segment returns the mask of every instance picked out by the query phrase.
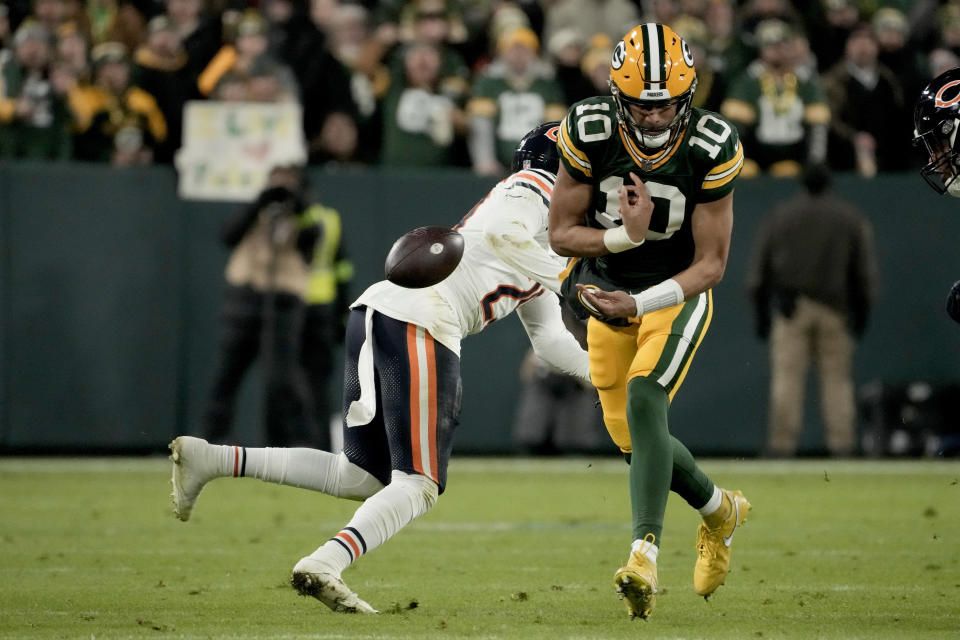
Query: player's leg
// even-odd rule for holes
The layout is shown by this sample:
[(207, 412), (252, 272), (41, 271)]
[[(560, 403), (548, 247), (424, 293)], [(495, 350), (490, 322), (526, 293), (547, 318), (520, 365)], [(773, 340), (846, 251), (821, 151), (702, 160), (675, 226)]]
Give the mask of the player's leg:
[(431, 509), (444, 487), (460, 395), (459, 358), (435, 340), (422, 328), (374, 313), (373, 326), (377, 370), (380, 380), (390, 380), (389, 385), (379, 385), (380, 398), (393, 469), (390, 483), (367, 500), (356, 512), (348, 524), (328, 542), (300, 561), (294, 569), (294, 585), (303, 593), (315, 594), (317, 581), (329, 575), (339, 580), (343, 570), (362, 556), (384, 543), (408, 524)]
[(843, 315), (824, 305), (814, 303), (816, 307), (817, 325), (813, 348), (818, 367), (821, 404), (828, 450), (833, 456), (850, 456), (855, 450), (854, 424), (855, 411), (854, 386), (852, 376), (852, 364), (854, 349), (854, 342)]
[(772, 322), (769, 346), (770, 368), (770, 403), (766, 453), (778, 457), (786, 457), (795, 455), (803, 417), (804, 394), (810, 354), (808, 332), (811, 328), (808, 316), (807, 300), (799, 298), (790, 319), (779, 313), (775, 313)]
[[(671, 463), (670, 487), (701, 513), (704, 520), (698, 531), (698, 560), (694, 575), (694, 589), (702, 595), (709, 595), (725, 579), (730, 567), (729, 541), (735, 528), (743, 522), (749, 505), (739, 492), (730, 492), (717, 487), (698, 466), (687, 448), (678, 440), (669, 435), (667, 409), (683, 382), (699, 345), (707, 332), (712, 316), (712, 293), (706, 292), (678, 306), (645, 316), (640, 335), (638, 352), (630, 372), (631, 433), (639, 448), (639, 438), (654, 443), (655, 455), (664, 455), (668, 450)], [(661, 526), (666, 504), (662, 471), (656, 470), (639, 478), (635, 488), (646, 508), (640, 515), (647, 519), (634, 523), (642, 534), (656, 533), (656, 527)], [(643, 466), (656, 464), (649, 456)], [(716, 550), (713, 542), (720, 542), (722, 549)]]
[[(389, 454), (381, 420), (375, 416), (368, 424), (349, 430), (351, 460), (347, 453), (335, 454), (316, 449), (300, 448), (252, 448), (239, 446), (209, 444), (206, 440), (185, 436), (178, 437), (170, 445), (173, 468), (172, 477), (174, 512), (182, 520), (187, 520), (202, 489), (211, 480), (221, 477), (251, 477), (265, 481), (318, 491), (334, 496), (358, 500), (363, 500), (382, 488), (390, 476)], [(357, 372), (360, 351), (365, 339), (363, 311), (354, 311), (351, 315), (345, 343), (344, 390), (345, 410), (361, 395)]]
[[(592, 318), (588, 322), (587, 340), (592, 382), (597, 389), (604, 415), (604, 423), (614, 443), (629, 457), (631, 472), (631, 503), (636, 523), (637, 517), (633, 477), (634, 457), (637, 453), (633, 448), (632, 436), (627, 417), (627, 372), (636, 352), (638, 327), (634, 324), (624, 328), (611, 326)], [(629, 616), (645, 618), (651, 613), (657, 592), (657, 574), (656, 565), (658, 534), (652, 534), (647, 538), (636, 536), (638, 528), (634, 527), (634, 541), (626, 564), (615, 572), (614, 581), (617, 592), (625, 604)]]

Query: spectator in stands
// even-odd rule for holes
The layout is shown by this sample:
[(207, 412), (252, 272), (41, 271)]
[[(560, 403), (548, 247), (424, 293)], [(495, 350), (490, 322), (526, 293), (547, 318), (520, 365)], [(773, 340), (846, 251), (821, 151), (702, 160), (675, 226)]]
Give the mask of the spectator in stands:
[(928, 54), (927, 60), (930, 78), (935, 78), (948, 70), (956, 67), (960, 67), (960, 57), (949, 49), (939, 48), (935, 48)]
[(613, 52), (612, 45), (603, 37), (593, 39), (594, 45), (585, 54), (581, 62), (581, 71), (588, 82), (591, 91), (590, 96), (603, 95), (608, 95), (610, 91), (609, 79), (610, 63)]
[(196, 80), (217, 53), (222, 44), (222, 24), (219, 16), (204, 16), (204, 0), (165, 0), (167, 16), (180, 36), (184, 48), (187, 54), (189, 74)]
[(51, 81), (51, 62), (52, 50), (50, 33), (40, 24), (32, 20), (25, 20), (14, 33), (12, 55), (0, 61), (0, 159), (19, 158), (66, 160), (71, 157), (70, 118), (65, 97)]
[(107, 42), (94, 48), (91, 55), (94, 73), (94, 84), (90, 86), (78, 86), (68, 95), (75, 122), (75, 158), (82, 161), (107, 162), (120, 166), (151, 164), (168, 135), (167, 124), (154, 97), (142, 89), (132, 84), (131, 77), (132, 69), (126, 48), (119, 42)]
[(527, 132), (542, 122), (562, 119), (566, 110), (562, 90), (553, 77), (550, 67), (538, 57), (539, 39), (530, 29), (520, 28), (502, 35), (497, 43), (498, 55), (492, 64), (479, 75), (474, 84), (472, 96), (467, 109), (470, 121), (469, 149), (473, 171), (480, 175), (502, 174), (510, 164), (518, 142)]
[(55, 57), (58, 63), (62, 63), (68, 66), (77, 79), (82, 82), (89, 82), (91, 77), (90, 60), (90, 46), (86, 38), (74, 22), (66, 22), (60, 26), (56, 34), (56, 53)]
[(184, 106), (186, 102), (200, 97), (196, 84), (190, 73), (186, 51), (183, 47), (181, 37), (168, 16), (162, 14), (155, 17), (148, 23), (148, 40), (134, 53), (133, 82), (155, 98), (167, 124), (168, 132), (166, 140), (157, 147), (156, 161), (166, 163), (171, 162), (175, 152), (181, 145)]
[(770, 404), (766, 454), (781, 457), (795, 455), (801, 429), (808, 363), (812, 356), (818, 368), (821, 406), (828, 449), (833, 456), (849, 456), (855, 452), (855, 408), (852, 364), (855, 342), (864, 332), (877, 288), (877, 270), (870, 221), (854, 204), (830, 192), (830, 177), (825, 165), (810, 167), (803, 176), (805, 191), (777, 205), (762, 224), (755, 239), (747, 279), (748, 291), (754, 301), (757, 336), (770, 341)]
[(307, 429), (307, 395), (299, 363), (303, 316), (303, 301), (309, 278), (309, 266), (318, 236), (317, 226), (302, 216), (306, 206), (303, 198), (301, 169), (294, 167), (275, 167), (270, 173), (266, 187), (257, 198), (224, 224), (220, 239), (232, 250), (225, 273), (227, 283), (222, 311), (223, 328), (217, 366), (205, 416), (206, 439), (220, 442), (229, 434), (233, 421), (236, 399), (242, 380), (259, 354), (264, 385), (264, 407), (267, 444), (272, 446), (311, 445)]
[(452, 99), (441, 92), (440, 53), (432, 43), (420, 42), (404, 46), (404, 66), (401, 72), (393, 74), (382, 102), (382, 144), (380, 162), (387, 166), (449, 166), (454, 164), (454, 136), (463, 136), (466, 131), (466, 115)]
[(58, 30), (68, 19), (64, 0), (32, 0), (32, 13), (31, 18), (46, 29), (49, 34), (57, 34)]
[(253, 102), (259, 102), (278, 103), (285, 102), (299, 103), (296, 81), (292, 73), (288, 67), (271, 57), (264, 55), (255, 59), (246, 73), (247, 83), (248, 99)]
[[(717, 0), (708, 3), (704, 10), (703, 19), (708, 35), (706, 41), (703, 43), (706, 55), (705, 61), (713, 69), (729, 78), (743, 70), (753, 58), (750, 48), (743, 44), (737, 33), (735, 7), (732, 0)], [(695, 63), (700, 67), (700, 61), (695, 59)]]
[(141, 0), (86, 0), (84, 13), (86, 26), (92, 47), (107, 42), (120, 42), (130, 51), (135, 50), (146, 38), (146, 17), (143, 11), (154, 11), (153, 6)]
[[(300, 88), (300, 100), (303, 106), (304, 130), (314, 161), (341, 155), (324, 146), (330, 142), (324, 133), (328, 118), (337, 113), (333, 122), (356, 130), (357, 110), (351, 94), (350, 72), (330, 51), (331, 34), (311, 19), (312, 15), (300, 9), (290, 0), (272, 0), (263, 6), (270, 25), (270, 51), (293, 70)], [(331, 20), (332, 16), (321, 15), (323, 20)]]
[(818, 76), (797, 64), (794, 40), (796, 33), (782, 20), (767, 20), (756, 27), (756, 36), (760, 51), (760, 58), (751, 63), (744, 72), (732, 80), (727, 96), (721, 106), (721, 112), (738, 127), (746, 155), (742, 175), (747, 178), (762, 171), (778, 177), (799, 175), (804, 163), (821, 163), (825, 161), (830, 110)]
[[(451, 3), (446, 0), (414, 0), (402, 10), (397, 32), (398, 39), (394, 41), (375, 37), (370, 42), (359, 63), (362, 70), (375, 77), (385, 73), (396, 77), (404, 72), (405, 60), (404, 44), (417, 43), (433, 44), (440, 56), (440, 91), (458, 104), (462, 104), (470, 90), (470, 72), (462, 56), (453, 45), (465, 37), (464, 28)], [(376, 66), (382, 64), (386, 68), (378, 70)]]
[(590, 81), (582, 68), (582, 63), (587, 51), (587, 42), (578, 31), (570, 29), (561, 29), (555, 33), (547, 43), (547, 49), (550, 61), (554, 67), (556, 80), (563, 90), (564, 102), (569, 105), (596, 94)]
[(620, 40), (626, 25), (633, 25), (641, 22), (636, 3), (626, 0), (558, 0), (557, 2), (549, 3), (545, 12), (545, 22), (543, 31), (544, 41), (549, 43), (556, 33), (562, 30), (571, 30), (578, 34), (585, 43), (598, 34), (603, 34), (613, 42)]
[(945, 18), (941, 24), (939, 36), (939, 46), (960, 54), (960, 5), (954, 4), (950, 6), (950, 11), (946, 12)]
[(860, 25), (861, 21), (860, 11), (855, 0), (823, 0), (823, 14), (821, 18), (817, 12), (806, 16), (807, 31), (809, 35), (811, 48), (816, 56), (817, 70), (823, 74), (844, 57), (845, 47), (850, 34)]
[[(910, 43), (910, 25), (902, 12), (892, 7), (885, 7), (876, 11), (871, 21), (879, 47), (878, 59), (881, 64), (890, 69), (901, 82), (904, 96), (916, 96), (920, 94), (922, 86), (929, 80), (922, 56)], [(903, 120), (909, 122), (913, 118), (907, 118)]]
[(246, 74), (256, 59), (267, 54), (269, 43), (267, 36), (267, 23), (256, 10), (247, 10), (236, 26), (236, 33), (233, 42), (224, 44), (199, 76), (197, 84), (201, 95), (209, 96), (222, 75), (228, 71)]
[(824, 86), (830, 103), (831, 117), (828, 155), (831, 169), (843, 171), (856, 170), (862, 177), (873, 177), (878, 171), (905, 170), (910, 151), (910, 137), (891, 135), (892, 123), (911, 120), (905, 110), (905, 105), (900, 82), (889, 69), (878, 63), (878, 48), (873, 31), (867, 24), (852, 31), (847, 39), (844, 57), (824, 77)]
[[(706, 44), (709, 40), (709, 35), (705, 23), (700, 19), (688, 13), (677, 18), (671, 25), (675, 32), (683, 38), (690, 47), (693, 58), (697, 65), (697, 89), (693, 97), (692, 106), (718, 112), (726, 92), (726, 77), (723, 71), (724, 63), (716, 57), (707, 56)], [(713, 67), (716, 63), (720, 67)]]
[[(374, 77), (362, 71), (360, 65), (360, 58), (371, 37), (369, 21), (369, 11), (360, 5), (352, 4), (339, 5), (329, 24), (324, 24), (314, 21), (318, 28), (324, 31), (329, 41), (329, 48), (332, 54), (347, 70), (352, 101), (356, 108), (357, 126), (362, 132), (373, 116), (377, 106), (373, 83)], [(327, 0), (318, 0), (315, 5)], [(379, 128), (374, 135), (379, 136)]]

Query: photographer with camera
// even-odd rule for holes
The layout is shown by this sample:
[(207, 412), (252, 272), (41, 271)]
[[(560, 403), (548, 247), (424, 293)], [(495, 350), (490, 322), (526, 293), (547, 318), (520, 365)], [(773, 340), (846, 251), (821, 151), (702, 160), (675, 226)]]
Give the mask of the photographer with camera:
[(229, 432), (233, 421), (236, 396), (244, 375), (259, 353), (264, 384), (263, 401), (267, 444), (273, 446), (310, 445), (307, 427), (308, 392), (299, 365), (300, 345), (304, 315), (303, 299), (310, 277), (310, 264), (318, 236), (318, 227), (304, 212), (302, 171), (299, 167), (283, 166), (271, 169), (266, 187), (252, 203), (227, 220), (222, 230), (221, 239), (232, 251), (225, 273), (227, 283), (222, 314), (223, 329), (218, 364), (205, 417), (206, 439), (221, 442)]

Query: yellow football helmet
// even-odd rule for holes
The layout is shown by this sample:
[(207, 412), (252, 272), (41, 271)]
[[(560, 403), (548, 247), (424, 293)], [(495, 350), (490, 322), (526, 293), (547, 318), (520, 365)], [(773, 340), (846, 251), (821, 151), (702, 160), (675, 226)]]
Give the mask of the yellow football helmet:
[[(655, 23), (645, 23), (632, 28), (616, 45), (611, 59), (610, 88), (617, 105), (618, 117), (621, 123), (644, 149), (658, 149), (676, 140), (685, 128), (691, 115), (690, 106), (697, 83), (693, 57), (689, 45), (668, 26)], [(660, 108), (677, 103), (677, 113), (667, 128), (658, 130), (646, 129), (639, 126), (629, 109), (629, 105), (651, 108)]]

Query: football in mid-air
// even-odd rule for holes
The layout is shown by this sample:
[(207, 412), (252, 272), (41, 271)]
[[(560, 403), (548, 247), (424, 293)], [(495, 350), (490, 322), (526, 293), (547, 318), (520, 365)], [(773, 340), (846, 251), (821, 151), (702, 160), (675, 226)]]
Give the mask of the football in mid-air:
[(386, 258), (384, 270), (386, 278), (393, 283), (406, 288), (421, 288), (434, 285), (442, 281), (453, 272), (461, 260), (464, 249), (464, 240), (462, 235), (449, 227), (435, 226), (423, 226), (412, 230), (400, 237), (393, 245)]

